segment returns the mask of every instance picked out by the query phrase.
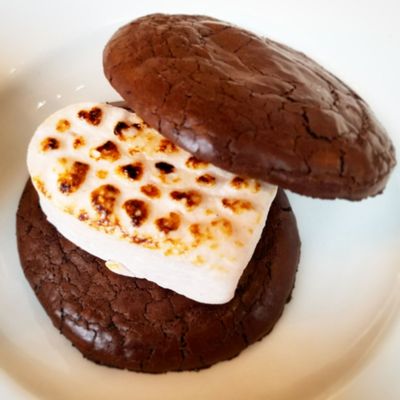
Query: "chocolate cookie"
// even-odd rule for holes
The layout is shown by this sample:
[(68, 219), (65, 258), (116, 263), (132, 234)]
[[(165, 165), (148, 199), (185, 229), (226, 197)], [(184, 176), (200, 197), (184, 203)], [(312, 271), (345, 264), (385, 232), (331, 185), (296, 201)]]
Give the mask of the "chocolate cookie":
[(271, 209), (267, 224), (251, 261), (242, 277), (233, 301), (222, 305), (208, 305), (195, 302), (146, 280), (125, 277), (111, 272), (105, 267), (103, 261), (90, 255), (62, 237), (46, 219), (40, 208), (37, 195), (29, 181), (21, 198), (17, 216), (18, 245), (21, 261), (26, 277), (55, 326), (89, 359), (101, 364), (138, 371), (158, 373), (173, 370), (185, 370), (205, 368), (219, 361), (232, 358), (250, 344), (260, 339), (270, 331), (281, 314), (293, 288), (300, 250), (300, 243), (295, 218), (284, 192), (280, 189)]
[(112, 37), (104, 51), (104, 70), (109, 81), (135, 111), (149, 124), (176, 143), (201, 159), (233, 172), (261, 179), (308, 196), (327, 198), (344, 198), (356, 200), (381, 192), (395, 163), (394, 148), (384, 129), (375, 118), (366, 103), (349, 87), (305, 55), (279, 43), (259, 37), (245, 30), (209, 17), (201, 16), (154, 14), (138, 19), (123, 27)]

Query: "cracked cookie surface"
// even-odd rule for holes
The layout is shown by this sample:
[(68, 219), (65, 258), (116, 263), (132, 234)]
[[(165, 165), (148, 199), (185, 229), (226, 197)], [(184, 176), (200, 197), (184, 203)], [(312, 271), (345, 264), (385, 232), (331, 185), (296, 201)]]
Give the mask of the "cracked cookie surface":
[(295, 218), (285, 194), (280, 189), (269, 213), (267, 224), (253, 257), (242, 277), (233, 300), (223, 305), (208, 305), (195, 302), (146, 280), (126, 277), (112, 273), (104, 265), (104, 261), (92, 256), (61, 236), (47, 220), (40, 208), (36, 192), (29, 180), (22, 195), (17, 215), (17, 233), (19, 254), (25, 275), (39, 300), (54, 324), (86, 358), (100, 364), (137, 371), (156, 373), (204, 368), (236, 356), (246, 347), (269, 333), (280, 316), (293, 288), (300, 252), (300, 243)]
[(343, 198), (358, 200), (381, 192), (395, 163), (394, 148), (384, 129), (376, 119), (365, 102), (348, 86), (305, 55), (277, 42), (259, 37), (245, 30), (206, 16), (152, 14), (138, 19), (123, 27), (111, 38), (104, 51), (104, 71), (111, 84), (137, 113), (151, 126), (198, 158), (238, 174), (258, 178), (305, 195), (323, 198)]

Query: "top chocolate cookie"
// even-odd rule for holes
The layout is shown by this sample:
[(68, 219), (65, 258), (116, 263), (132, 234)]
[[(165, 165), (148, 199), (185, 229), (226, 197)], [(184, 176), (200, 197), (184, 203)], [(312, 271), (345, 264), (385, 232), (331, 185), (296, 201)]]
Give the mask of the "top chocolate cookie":
[(118, 30), (104, 49), (104, 70), (109, 81), (133, 109), (149, 124), (180, 146), (199, 158), (236, 173), (261, 179), (308, 196), (324, 198), (344, 198), (356, 200), (381, 192), (395, 163), (394, 148), (384, 129), (375, 118), (367, 105), (354, 91), (307, 56), (279, 43), (259, 37), (248, 31), (206, 16), (172, 15), (153, 14), (136, 20)]

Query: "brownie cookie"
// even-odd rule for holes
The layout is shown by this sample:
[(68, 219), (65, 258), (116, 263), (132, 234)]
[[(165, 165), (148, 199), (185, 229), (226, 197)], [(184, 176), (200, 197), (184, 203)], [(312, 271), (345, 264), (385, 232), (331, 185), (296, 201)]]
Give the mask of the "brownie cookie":
[(111, 84), (143, 119), (177, 144), (203, 160), (235, 173), (261, 179), (308, 196), (324, 198), (343, 198), (358, 200), (381, 192), (395, 163), (394, 148), (384, 129), (375, 118), (366, 103), (349, 87), (305, 55), (279, 43), (259, 37), (245, 30), (206, 16), (172, 15), (155, 14), (140, 18), (123, 27), (111, 38), (104, 51), (104, 71)]
[(300, 250), (300, 243), (295, 218), (285, 194), (279, 190), (268, 217), (268, 221), (253, 257), (243, 275), (233, 300), (223, 305), (209, 305), (198, 303), (145, 280), (126, 277), (112, 273), (104, 265), (103, 261), (87, 253), (62, 237), (46, 219), (39, 206), (37, 194), (29, 180), (22, 196), (17, 215), (17, 231), (19, 252), (24, 272), (35, 293), (56, 327), (89, 359), (101, 364), (138, 371), (157, 373), (173, 370), (187, 370), (205, 368), (219, 361), (234, 357), (250, 344), (260, 339), (270, 331), (280, 316), (293, 288)]

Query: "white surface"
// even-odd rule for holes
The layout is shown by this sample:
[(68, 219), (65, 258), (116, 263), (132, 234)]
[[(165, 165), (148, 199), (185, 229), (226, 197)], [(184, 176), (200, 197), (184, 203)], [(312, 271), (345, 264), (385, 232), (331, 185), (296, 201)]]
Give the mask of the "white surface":
[(159, 376), (136, 374), (99, 367), (84, 360), (51, 326), (24, 279), (17, 260), (14, 231), (16, 205), (26, 177), (24, 154), (32, 130), (43, 117), (63, 105), (80, 100), (112, 100), (116, 97), (101, 74), (101, 48), (113, 28), (110, 23), (120, 22), (151, 11), (190, 12), (206, 13), (244, 25), (307, 52), (349, 83), (367, 99), (391, 134), (399, 149), (398, 95), (400, 87), (400, 35), (398, 21), (399, 5), (397, 1), (350, 1), (323, 2), (319, 1), (241, 2), (202, 2), (192, 6), (189, 2), (145, 2), (137, 4), (115, 0), (106, 7), (93, 2), (17, 2), (0, 2), (0, 48), (2, 52), (0, 64), (1, 175), (0, 214), (0, 398), (11, 399), (47, 398), (54, 399), (162, 398), (223, 399), (277, 399), (394, 400), (400, 398), (400, 382), (397, 372), (400, 366), (400, 326), (397, 308), (399, 289), (400, 252), (399, 173), (394, 174), (384, 195), (359, 203), (319, 201), (292, 195), (291, 200), (298, 219), (303, 245), (303, 253), (294, 297), (272, 334), (243, 353), (240, 357), (199, 373), (170, 374)]

